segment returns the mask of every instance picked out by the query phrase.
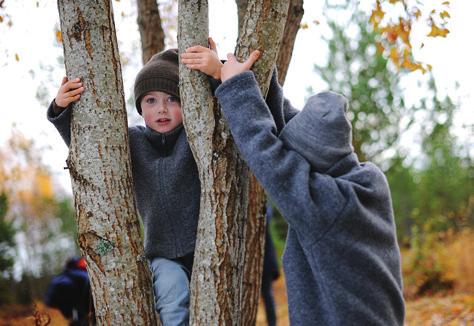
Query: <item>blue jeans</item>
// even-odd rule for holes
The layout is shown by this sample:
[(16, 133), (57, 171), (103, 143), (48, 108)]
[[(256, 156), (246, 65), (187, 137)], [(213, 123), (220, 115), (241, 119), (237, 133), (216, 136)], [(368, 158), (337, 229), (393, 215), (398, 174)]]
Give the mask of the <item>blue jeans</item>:
[(190, 292), (188, 275), (189, 271), (183, 265), (176, 261), (160, 257), (156, 257), (151, 261), (150, 265), (153, 278), (153, 286), (155, 298), (155, 310), (159, 313), (161, 322), (163, 326), (174, 326), (189, 325), (189, 310)]

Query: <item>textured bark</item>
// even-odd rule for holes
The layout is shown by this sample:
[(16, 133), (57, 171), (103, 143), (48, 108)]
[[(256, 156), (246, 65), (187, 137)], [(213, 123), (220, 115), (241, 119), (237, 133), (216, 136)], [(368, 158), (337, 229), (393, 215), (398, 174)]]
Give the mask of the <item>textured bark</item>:
[[(247, 58), (252, 50), (257, 49), (262, 50), (262, 55), (253, 67), (254, 72), (263, 95), (267, 93), (272, 71), (278, 55), (288, 11), (289, 0), (249, 0), (247, 4), (246, 12), (239, 30), (239, 37), (237, 43), (236, 54), (239, 59)], [(264, 209), (265, 199), (265, 193), (253, 175), (251, 176), (248, 197), (251, 198), (248, 209), (248, 223), (245, 236), (245, 255), (243, 288), (242, 325), (255, 325), (261, 282), (261, 277), (263, 265), (265, 219)]]
[[(304, 12), (303, 5), (303, 0), (290, 0), (286, 22), (282, 40), (280, 47), (278, 58), (276, 62), (279, 74), (279, 83), (283, 86), (291, 59), (296, 38)], [(248, 0), (236, 0), (238, 11), (239, 32), (241, 31), (248, 2)]]
[(85, 87), (81, 100), (72, 106), (71, 137), (70, 151), (67, 163), (71, 176), (78, 226), (78, 240), (82, 253), (86, 257), (91, 284), (98, 325), (156, 325), (153, 303), (151, 280), (147, 262), (144, 258), (137, 212), (133, 194), (131, 168), (125, 106), (119, 55), (110, 0), (87, 1), (83, 0), (60, 0), (58, 4), (63, 40), (66, 71), (69, 78), (80, 77)]
[(236, 2), (238, 13), (238, 28), (239, 32), (241, 31), (241, 27), (242, 27), (247, 8), (248, 0), (238, 0), (234, 1)]
[[(198, 166), (201, 183), (201, 195), (200, 218), (191, 286), (191, 325), (250, 325), (255, 324), (262, 270), (265, 221), (263, 212), (264, 192), (260, 189), (256, 191), (257, 184), (254, 180), (250, 182), (250, 172), (240, 158), (217, 105), (211, 94), (206, 76), (180, 65), (180, 87), (185, 129)], [(288, 8), (288, 3), (277, 1), (251, 1), (245, 17), (237, 53), (240, 57), (249, 55), (249, 49), (260, 48), (264, 53), (255, 69), (258, 80), (267, 88), (276, 59)], [(207, 47), (208, 25), (208, 1), (190, 1), (180, 0), (179, 4), (178, 33), (178, 42), (181, 53), (189, 46), (199, 44)]]
[(291, 0), (289, 5), (287, 18), (286, 22), (281, 46), (277, 61), (278, 75), (279, 82), (282, 86), (286, 78), (287, 73), (291, 59), (296, 38), (304, 12), (303, 5), (303, 0)]
[[(191, 325), (240, 325), (242, 316), (241, 308), (244, 249), (247, 203), (248, 172), (244, 164), (239, 158), (228, 129), (225, 125), (217, 104), (211, 93), (207, 77), (200, 73), (188, 70), (185, 66), (180, 66), (180, 90), (185, 126), (190, 144), (197, 162), (201, 184), (200, 217), (191, 285)], [(208, 28), (208, 1), (179, 1), (178, 40), (180, 52), (184, 51), (188, 46), (198, 44), (207, 46)]]
[(157, 0), (137, 0), (138, 14), (137, 21), (139, 28), (142, 47), (142, 60), (145, 64), (154, 54), (163, 50), (165, 45), (164, 43), (165, 35), (161, 23), (161, 19), (157, 2)]

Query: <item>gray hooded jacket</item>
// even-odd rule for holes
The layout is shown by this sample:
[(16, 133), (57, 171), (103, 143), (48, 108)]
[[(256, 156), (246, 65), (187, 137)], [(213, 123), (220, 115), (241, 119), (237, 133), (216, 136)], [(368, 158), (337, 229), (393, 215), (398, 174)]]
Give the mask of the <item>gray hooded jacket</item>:
[[(182, 257), (194, 252), (199, 214), (200, 196), (200, 185), (197, 167), (187, 140), (184, 128), (181, 126), (165, 134), (159, 133), (147, 127), (137, 126), (129, 128), (129, 137), (132, 165), (132, 171), (137, 207), (144, 224), (145, 238), (145, 254), (148, 259), (152, 259), (156, 257), (175, 258)], [(66, 109), (58, 112), (53, 101), (48, 110), (47, 117), (57, 129), (68, 147), (70, 143), (70, 127), (71, 109)]]
[[(286, 276), (290, 321), (292, 325), (403, 325), (404, 315), (399, 247), (397, 243), (390, 193), (384, 174), (373, 163), (359, 163), (351, 145), (351, 127), (345, 115), (347, 104), (343, 97), (334, 93), (323, 93), (313, 96), (302, 111), (298, 114), (284, 127), (274, 119), (264, 101), (252, 72), (244, 72), (223, 83), (215, 92), (219, 100), (237, 146), (249, 166), (289, 224), (289, 229), (283, 259), (283, 264)], [(282, 106), (289, 103), (281, 101)]]

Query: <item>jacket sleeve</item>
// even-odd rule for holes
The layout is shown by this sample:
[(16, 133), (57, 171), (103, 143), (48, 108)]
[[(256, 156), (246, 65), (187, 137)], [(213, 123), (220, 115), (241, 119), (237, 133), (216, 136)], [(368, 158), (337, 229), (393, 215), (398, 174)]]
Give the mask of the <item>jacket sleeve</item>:
[(278, 73), (276, 65), (273, 70), (268, 92), (266, 98), (266, 102), (275, 121), (278, 133), (283, 129), (284, 125), (294, 117), (294, 116), (300, 111), (293, 107), (288, 99), (284, 97), (282, 86), (278, 83)]
[(262, 96), (252, 72), (244, 72), (224, 82), (216, 91), (216, 95), (221, 104), (226, 119), (238, 148), (250, 168), (279, 209), (290, 225), (309, 245), (318, 240), (334, 223), (346, 204), (347, 200), (343, 190), (345, 181), (312, 171), (309, 162), (296, 152), (285, 147), (284, 143), (277, 137), (276, 125)]
[[(280, 133), (286, 123), (294, 117), (299, 111), (291, 105), (290, 101), (284, 97), (282, 88), (278, 81), (278, 72), (275, 65), (272, 72), (272, 76), (267, 94), (265, 101), (275, 122), (278, 134)], [(221, 85), (221, 81), (217, 80), (212, 77), (208, 76), (209, 81), (213, 95), (215, 95), (216, 89)], [(224, 64), (225, 60), (222, 61)]]
[(70, 123), (71, 119), (71, 109), (69, 108), (64, 109), (60, 110), (55, 103), (54, 99), (48, 108), (47, 113), (47, 119), (53, 124), (60, 134), (67, 146), (69, 146), (71, 141)]

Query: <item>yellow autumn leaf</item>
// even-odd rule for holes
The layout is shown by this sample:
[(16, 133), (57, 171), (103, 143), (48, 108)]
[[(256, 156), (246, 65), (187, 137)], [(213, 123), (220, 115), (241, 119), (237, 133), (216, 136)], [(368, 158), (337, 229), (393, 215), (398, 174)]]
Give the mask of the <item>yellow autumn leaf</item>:
[(417, 20), (421, 15), (422, 15), (421, 10), (415, 7), (413, 13), (413, 14)]
[(446, 11), (442, 11), (440, 14), (440, 17), (444, 19), (445, 18), (450, 18), (450, 14)]
[(377, 0), (376, 3), (376, 8), (373, 10), (369, 19), (369, 22), (373, 25), (375, 29), (377, 29), (379, 24), (382, 20), (384, 17), (385, 13), (382, 9), (379, 0)]
[(398, 2), (400, 0), (389, 0), (390, 5), (391, 4), (394, 4)]
[(410, 52), (409, 48), (404, 48), (403, 53), (403, 59), (407, 61), (409, 60)]
[(446, 37), (449, 32), (449, 30), (445, 28), (440, 28), (433, 24), (430, 33), (426, 36), (431, 37)]
[(20, 60), (20, 58), (18, 54), (16, 52), (15, 55), (15, 59), (18, 63)]
[(451, 1), (446, 1), (441, 4), (449, 6), (450, 2)]
[(432, 71), (432, 65), (428, 64), (427, 65), (427, 69), (430, 71)]
[(55, 36), (58, 43), (62, 43), (62, 34), (60, 30), (58, 30), (55, 32)]
[(309, 27), (308, 23), (303, 23), (300, 25), (300, 29), (308, 29)]
[(390, 50), (390, 55), (389, 55), (392, 62), (399, 68), (400, 66), (399, 57), (397, 49), (394, 47), (393, 46)]

